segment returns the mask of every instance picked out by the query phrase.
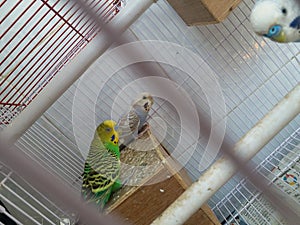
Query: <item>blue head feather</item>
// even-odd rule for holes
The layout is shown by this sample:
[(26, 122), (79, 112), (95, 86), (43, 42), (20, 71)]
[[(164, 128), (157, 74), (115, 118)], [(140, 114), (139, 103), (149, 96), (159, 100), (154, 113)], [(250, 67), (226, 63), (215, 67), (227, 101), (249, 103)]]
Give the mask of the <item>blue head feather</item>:
[(290, 27), (297, 29), (300, 29), (300, 16), (296, 17), (290, 24)]

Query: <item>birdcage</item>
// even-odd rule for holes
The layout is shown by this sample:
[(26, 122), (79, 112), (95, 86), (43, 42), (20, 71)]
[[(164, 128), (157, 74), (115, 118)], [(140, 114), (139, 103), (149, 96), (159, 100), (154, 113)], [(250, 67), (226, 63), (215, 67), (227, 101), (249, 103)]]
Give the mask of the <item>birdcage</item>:
[[(3, 0), (0, 4), (1, 31), (0, 118), (0, 137), (16, 150), (6, 151), (10, 154), (19, 154), (49, 176), (57, 177), (79, 200), (81, 193), (81, 176), (88, 151), (96, 126), (106, 119), (118, 120), (141, 92), (150, 92), (154, 98), (154, 104), (149, 112), (148, 121), (150, 128), (145, 138), (140, 137), (132, 144), (143, 150), (137, 153), (129, 149), (121, 153), (121, 159), (140, 167), (122, 171), (126, 186), (114, 194), (108, 205), (109, 214), (121, 216), (120, 221), (136, 224), (182, 224), (189, 218), (185, 224), (288, 224), (288, 219), (281, 213), (285, 208), (275, 205), (271, 198), (275, 195), (296, 212), (300, 212), (299, 185), (300, 121), (299, 115), (300, 45), (295, 43), (279, 44), (258, 36), (252, 30), (249, 17), (254, 0), (224, 2), (220, 8), (217, 1), (194, 1), (189, 5), (183, 1), (169, 0), (141, 0), (137, 1), (109, 0), (93, 0), (83, 1), (67, 0), (9, 1)], [(78, 213), (58, 203), (49, 186), (49, 192), (36, 184), (40, 180), (31, 179), (22, 173), (21, 164), (8, 160), (3, 156), (0, 165), (0, 224), (7, 224), (1, 218), (4, 214), (12, 224), (75, 224), (78, 219)], [(205, 191), (199, 191), (192, 200), (182, 195), (198, 188), (205, 187)], [(227, 148), (237, 153), (237, 161), (230, 161)], [(235, 173), (240, 159), (246, 169)], [(269, 186), (271, 197), (266, 192), (263, 185)], [(200, 17), (194, 9), (203, 11)], [(182, 207), (183, 201), (192, 202)], [(174, 201), (173, 207), (167, 208)]]

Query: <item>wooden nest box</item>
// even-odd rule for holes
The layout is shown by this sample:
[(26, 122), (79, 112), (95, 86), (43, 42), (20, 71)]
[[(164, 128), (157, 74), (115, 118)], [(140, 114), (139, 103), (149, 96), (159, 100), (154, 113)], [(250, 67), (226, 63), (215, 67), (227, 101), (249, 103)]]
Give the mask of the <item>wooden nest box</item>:
[[(172, 159), (165, 149), (160, 145), (155, 137), (148, 130), (142, 137), (138, 139), (127, 148), (121, 152), (121, 160), (122, 162), (120, 179), (127, 184), (121, 189), (114, 193), (108, 204), (107, 213), (115, 214), (126, 222), (137, 225), (147, 225), (154, 221), (176, 198), (180, 196), (191, 183), (191, 181), (184, 169), (180, 167), (179, 163)], [(187, 225), (207, 225), (220, 224), (216, 217), (206, 204), (185, 223)]]
[(169, 3), (175, 10), (183, 20), (188, 26), (195, 25), (205, 25), (214, 23), (218, 23), (224, 20), (235, 7), (239, 4), (241, 0), (167, 0)]

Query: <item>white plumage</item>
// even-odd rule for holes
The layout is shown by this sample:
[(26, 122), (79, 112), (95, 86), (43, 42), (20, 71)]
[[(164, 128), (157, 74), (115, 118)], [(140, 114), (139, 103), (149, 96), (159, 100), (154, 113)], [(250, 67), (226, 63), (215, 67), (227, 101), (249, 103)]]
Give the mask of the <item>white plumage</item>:
[(132, 103), (130, 110), (119, 119), (117, 126), (117, 130), (119, 134), (119, 137), (120, 151), (122, 150), (136, 138), (138, 137), (138, 134), (141, 130), (144, 124), (145, 125), (149, 110), (150, 110), (153, 104), (153, 98), (150, 94), (145, 92), (146, 93), (141, 93), (139, 97)]
[(255, 5), (252, 11), (250, 18), (251, 23), (254, 30), (258, 35), (264, 36), (276, 42), (282, 42), (280, 43), (289, 42), (296, 42), (300, 41), (300, 0), (259, 0)]

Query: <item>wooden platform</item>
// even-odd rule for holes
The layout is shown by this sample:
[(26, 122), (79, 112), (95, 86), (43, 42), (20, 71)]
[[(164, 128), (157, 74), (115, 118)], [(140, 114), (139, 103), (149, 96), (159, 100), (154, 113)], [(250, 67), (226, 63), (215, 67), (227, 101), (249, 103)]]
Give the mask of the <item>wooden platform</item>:
[(167, 0), (169, 3), (175, 10), (179, 15), (185, 22), (188, 26), (195, 25), (205, 25), (209, 24), (216, 23), (223, 21), (235, 7), (239, 4), (241, 0), (228, 0), (224, 1), (216, 0)]
[[(170, 158), (166, 150), (161, 146), (149, 131), (142, 137), (121, 153), (121, 160), (123, 164), (121, 168), (121, 180), (127, 182), (128, 186), (125, 186), (113, 195), (111, 201), (109, 202), (107, 212), (109, 213), (116, 214), (130, 224), (143, 225), (148, 225), (162, 213), (191, 183), (191, 181), (185, 170), (181, 168), (179, 164)], [(206, 204), (185, 223), (187, 225), (205, 225), (220, 224), (214, 214)], [(137, 147), (139, 150), (132, 149)]]

